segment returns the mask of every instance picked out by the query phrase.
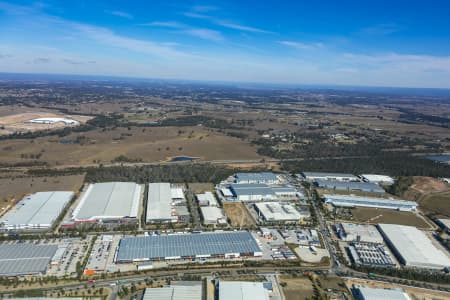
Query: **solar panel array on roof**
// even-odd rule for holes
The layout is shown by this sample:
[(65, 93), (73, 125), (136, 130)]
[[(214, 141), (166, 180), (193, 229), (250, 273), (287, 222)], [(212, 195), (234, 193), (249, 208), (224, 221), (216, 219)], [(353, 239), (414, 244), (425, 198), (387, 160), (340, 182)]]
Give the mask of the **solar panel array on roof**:
[(38, 245), (31, 243), (18, 243), (14, 244), (0, 244), (0, 276), (11, 276), (31, 274), (45, 273), (52, 258), (55, 254), (58, 248), (57, 245)]
[(128, 262), (142, 260), (152, 260), (176, 258), (204, 257), (211, 256), (216, 256), (228, 254), (245, 254), (252, 255), (256, 252), (260, 252), (260, 249), (251, 233), (247, 232), (223, 232), (219, 233), (209, 233), (182, 235), (152, 236), (144, 237), (129, 237), (121, 239), (116, 259), (116, 262)]
[(105, 183), (99, 183), (90, 185), (81, 200), (74, 212), (74, 220), (84, 220), (117, 219), (125, 217), (136, 218), (138, 213), (139, 202), (141, 194), (141, 186), (131, 182), (109, 182)]
[(75, 193), (68, 191), (52, 191), (48, 192), (39, 192), (25, 197), (15, 205), (15, 207), (5, 214), (0, 220), (1, 227), (8, 230), (21, 229), (46, 229), (51, 227), (59, 215), (72, 198)]

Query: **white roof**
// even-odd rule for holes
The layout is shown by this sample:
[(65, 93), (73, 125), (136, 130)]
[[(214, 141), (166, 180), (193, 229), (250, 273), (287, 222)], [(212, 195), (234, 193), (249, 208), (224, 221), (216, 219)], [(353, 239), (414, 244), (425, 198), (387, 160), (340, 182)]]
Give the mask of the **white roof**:
[(219, 300), (252, 300), (256, 299), (261, 300), (269, 300), (269, 296), (268, 291), (264, 288), (263, 283), (259, 282), (244, 282), (224, 281), (220, 281), (219, 286)]
[(202, 215), (206, 223), (207, 222), (216, 222), (220, 219), (224, 219), (225, 217), (223, 210), (221, 208), (209, 206), (205, 206), (207, 207), (200, 207)]
[(358, 236), (360, 237), (360, 241), (365, 242), (375, 242), (383, 243), (383, 239), (381, 235), (374, 225), (369, 225), (363, 224), (345, 223), (341, 223), (341, 226), (344, 230), (347, 235), (352, 235), (352, 238), (356, 238)]
[(171, 190), (171, 198), (174, 199), (184, 199), (184, 193), (182, 188), (180, 187), (172, 187)]
[(172, 215), (172, 191), (170, 183), (149, 183), (148, 195), (147, 202), (147, 212), (146, 217), (147, 221), (170, 220), (177, 220), (177, 217)]
[(373, 288), (361, 287), (356, 290), (358, 290), (359, 298), (357, 299), (366, 300), (410, 300), (410, 297), (401, 289), (389, 289)]
[(380, 229), (387, 239), (391, 247), (395, 248), (396, 252), (402, 257), (406, 266), (418, 267), (434, 269), (441, 269), (450, 266), (450, 258), (442, 251), (435, 246), (427, 235), (423, 232), (414, 227), (401, 225), (387, 224), (379, 224)]
[(303, 217), (296, 208), (289, 204), (282, 204), (278, 202), (264, 202), (262, 203), (256, 203), (255, 205), (267, 221), (280, 221), (299, 220)]
[(85, 220), (108, 219), (125, 217), (136, 218), (138, 214), (138, 210), (141, 193), (141, 186), (131, 182), (108, 182), (102, 183), (91, 184), (83, 195), (79, 204), (73, 214), (75, 220)]
[(160, 288), (146, 288), (142, 300), (202, 300), (202, 284), (197, 284), (195, 285), (176, 285), (168, 286)]
[(438, 219), (438, 221), (442, 224), (448, 229), (450, 229), (450, 219)]
[[(196, 197), (198, 201), (207, 201), (209, 204), (209, 206), (217, 206), (217, 201), (213, 193), (208, 191), (202, 194), (196, 194)], [(231, 192), (230, 193), (231, 195)]]
[(39, 225), (42, 227), (50, 227), (64, 208), (70, 201), (75, 193), (68, 191), (50, 191), (48, 192), (39, 192), (26, 196), (21, 200), (9, 211), (0, 219), (0, 223), (4, 223), (7, 226), (15, 227), (30, 225)]
[(228, 188), (221, 188), (221, 190), (222, 194), (226, 197), (232, 197), (233, 195), (230, 189)]
[(394, 183), (394, 179), (391, 177), (386, 175), (370, 174), (362, 174), (361, 176), (365, 179), (370, 182), (377, 183)]

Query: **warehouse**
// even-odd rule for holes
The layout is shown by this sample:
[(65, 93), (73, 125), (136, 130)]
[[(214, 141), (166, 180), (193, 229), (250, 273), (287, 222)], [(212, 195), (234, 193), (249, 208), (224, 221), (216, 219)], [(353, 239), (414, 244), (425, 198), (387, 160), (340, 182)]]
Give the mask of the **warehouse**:
[(203, 219), (204, 224), (207, 225), (214, 225), (219, 224), (226, 225), (227, 223), (227, 219), (222, 209), (217, 207), (213, 207), (211, 206), (209, 207), (200, 207)]
[(234, 196), (237, 201), (249, 202), (250, 201), (265, 201), (276, 200), (276, 196), (272, 188), (265, 184), (231, 184), (230, 189)]
[(297, 189), (291, 187), (285, 186), (279, 186), (277, 187), (272, 187), (272, 190), (276, 196), (278, 200), (295, 200), (300, 198), (300, 196), (304, 196), (298, 192)]
[(357, 287), (352, 288), (352, 292), (356, 300), (411, 300), (407, 293), (402, 289), (398, 288), (399, 289), (385, 289), (379, 288)]
[(347, 223), (341, 223), (336, 225), (335, 229), (338, 236), (343, 240), (349, 242), (357, 241), (360, 242), (372, 243), (376, 243), (383, 244), (383, 238), (375, 226), (371, 225), (367, 225)]
[(397, 210), (406, 211), (414, 211), (417, 207), (417, 203), (412, 201), (398, 200), (382, 198), (369, 197), (348, 195), (338, 195), (325, 194), (323, 197), (325, 203), (329, 203), (334, 206), (343, 207), (365, 207), (380, 208)]
[(199, 206), (218, 206), (217, 200), (212, 192), (207, 191), (207, 192), (200, 194), (196, 194), (196, 198), (198, 202)]
[(108, 182), (102, 183), (91, 184), (81, 198), (80, 202), (73, 212), (73, 220), (80, 223), (88, 222), (93, 223), (97, 222), (104, 223), (119, 223), (133, 221), (137, 221), (138, 211), (141, 198), (141, 186), (131, 182)]
[(303, 178), (309, 181), (322, 180), (331, 180), (347, 182), (353, 181), (357, 182), (360, 181), (360, 178), (352, 174), (340, 173), (336, 173), (316, 172), (302, 172), (301, 175)]
[(26, 196), (21, 200), (9, 211), (0, 219), (0, 228), (3, 230), (47, 230), (51, 228), (58, 217), (73, 198), (74, 193), (69, 191), (51, 191), (47, 192), (40, 192)]
[(187, 222), (190, 220), (190, 215), (187, 209), (186, 202), (182, 188), (175, 186), (173, 186), (169, 183), (150, 183), (149, 186), (147, 200), (146, 223), (164, 223)]
[(381, 185), (393, 185), (395, 180), (391, 177), (386, 175), (370, 174), (363, 174), (361, 175), (362, 179), (366, 182), (369, 182)]
[(329, 189), (336, 190), (352, 192), (354, 191), (372, 193), (376, 193), (381, 194), (385, 193), (385, 190), (377, 184), (368, 182), (346, 182), (334, 180), (315, 180), (314, 183), (317, 187), (325, 189)]
[(201, 300), (203, 292), (202, 282), (198, 281), (194, 281), (190, 282), (186, 281), (172, 281), (171, 285), (158, 288), (146, 288), (143, 296), (142, 300), (156, 300), (154, 299), (163, 300)]
[(50, 263), (58, 248), (57, 245), (26, 243), (16, 243), (12, 244), (2, 243), (0, 246), (0, 276), (15, 276), (45, 274)]
[(258, 203), (254, 204), (255, 209), (258, 214), (260, 220), (264, 222), (278, 222), (293, 223), (300, 222), (304, 218), (310, 216), (301, 215), (299, 211), (293, 206), (289, 204), (283, 204), (276, 202), (266, 202), (262, 203)]
[(267, 185), (280, 184), (281, 182), (279, 176), (273, 173), (269, 172), (261, 172), (259, 173), (236, 173), (234, 176), (235, 180), (233, 181), (238, 184), (269, 184)]
[(28, 121), (28, 123), (39, 124), (51, 124), (62, 123), (65, 125), (79, 125), (79, 122), (75, 120), (66, 118), (50, 117), (48, 118), (39, 118), (33, 119)]
[(169, 260), (201, 258), (201, 259), (218, 257), (223, 258), (248, 257), (262, 256), (261, 251), (255, 239), (251, 233), (247, 232), (218, 232), (214, 233), (186, 234), (161, 236), (133, 237), (122, 238), (120, 242), (116, 258), (116, 263), (127, 263), (141, 261)]
[(391, 249), (393, 253), (397, 256), (398, 260), (407, 267), (413, 267), (429, 269), (443, 269), (450, 266), (450, 259), (445, 253), (436, 247), (428, 236), (423, 232), (414, 227), (401, 225), (387, 224), (379, 224), (378, 226), (387, 244)]
[(353, 242), (348, 248), (350, 256), (353, 262), (358, 265), (376, 266), (383, 267), (394, 267), (395, 264), (391, 256), (383, 244)]
[(218, 300), (251, 300), (255, 299), (262, 300), (269, 300), (269, 292), (264, 286), (263, 282), (248, 282), (226, 281), (220, 281), (218, 284), (219, 297)]

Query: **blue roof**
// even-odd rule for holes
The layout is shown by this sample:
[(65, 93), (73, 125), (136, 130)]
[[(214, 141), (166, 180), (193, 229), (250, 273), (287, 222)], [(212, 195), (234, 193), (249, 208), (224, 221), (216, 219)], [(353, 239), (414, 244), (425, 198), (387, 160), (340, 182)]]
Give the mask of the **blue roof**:
[(385, 193), (385, 190), (378, 185), (374, 183), (362, 182), (347, 182), (332, 180), (323, 180), (317, 179), (319, 180), (315, 180), (315, 183), (318, 187), (328, 189), (344, 190), (355, 191), (359, 191), (377, 193)]
[(242, 182), (240, 181), (251, 182), (259, 182), (278, 181), (278, 178), (276, 174), (269, 172), (262, 172), (258, 173), (237, 173), (235, 174), (236, 182)]
[(237, 197), (240, 195), (274, 195), (274, 192), (272, 188), (265, 184), (231, 184), (230, 186), (231, 190), (235, 197)]
[(254, 238), (250, 232), (222, 232), (220, 233), (209, 233), (182, 235), (152, 236), (144, 237), (129, 237), (121, 239), (116, 260), (118, 262), (124, 262), (147, 259), (154, 260), (161, 258), (172, 257), (194, 257), (197, 255), (221, 255), (229, 253), (252, 253), (261, 251)]

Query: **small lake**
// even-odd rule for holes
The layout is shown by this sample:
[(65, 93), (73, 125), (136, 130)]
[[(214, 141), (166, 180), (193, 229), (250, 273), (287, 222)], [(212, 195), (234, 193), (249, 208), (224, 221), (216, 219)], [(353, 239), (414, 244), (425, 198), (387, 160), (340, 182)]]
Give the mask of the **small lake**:
[(192, 161), (200, 159), (199, 157), (180, 156), (175, 156), (177, 157), (173, 157), (168, 161), (173, 162), (179, 162), (188, 161)]
[(432, 155), (430, 156), (426, 156), (426, 158), (437, 162), (446, 162), (450, 163), (450, 155)]

